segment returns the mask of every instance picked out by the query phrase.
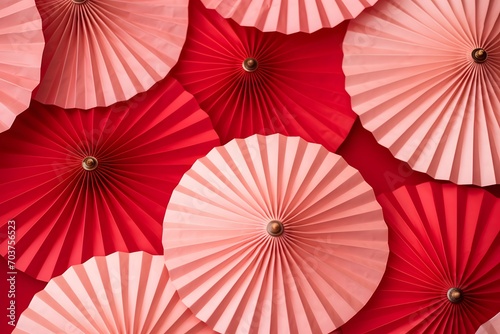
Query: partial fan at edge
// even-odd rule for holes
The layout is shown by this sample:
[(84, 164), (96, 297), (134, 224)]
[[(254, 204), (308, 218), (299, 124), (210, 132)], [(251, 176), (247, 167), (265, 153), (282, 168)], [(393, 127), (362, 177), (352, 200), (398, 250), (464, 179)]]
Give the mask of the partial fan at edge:
[(354, 18), (362, 12), (367, 7), (374, 5), (379, 0), (350, 0), (332, 1), (326, 0), (318, 1), (300, 0), (302, 1), (274, 0), (270, 1), (248, 0), (239, 1), (231, 0), (202, 0), (207, 8), (214, 9), (221, 15), (226, 18), (230, 18), (242, 26), (253, 26), (264, 32), (271, 32), (275, 31), (286, 34), (292, 34), (298, 32), (312, 33), (322, 28), (331, 28), (346, 20)]
[(151, 0), (146, 2), (129, 0), (109, 0), (105, 1), (85, 0), (79, 2), (68, 0), (38, 0), (37, 4), (43, 20), (44, 35), (47, 41), (42, 64), (42, 77), (40, 85), (33, 96), (36, 100), (45, 104), (52, 104), (65, 108), (89, 109), (100, 106), (108, 106), (114, 103), (127, 100), (137, 94), (146, 91), (155, 83), (163, 79), (177, 61), (186, 37), (188, 20), (188, 0)]
[(110, 255), (94, 257), (83, 264), (70, 267), (63, 275), (53, 278), (44, 289), (35, 295), (29, 306), (21, 315), (13, 334), (83, 333), (128, 333), (132, 334), (147, 333), (213, 333), (206, 325), (197, 319), (181, 302), (170, 280), (164, 264), (163, 256), (153, 256), (144, 252), (126, 253), (117, 252)]
[(35, 4), (34, 0), (2, 0), (0, 4), (0, 126), (0, 133), (10, 128), (16, 117), (29, 106), (33, 89), (39, 84), (43, 49), (45, 44), (42, 29), (42, 22)]
[(372, 333), (440, 333), (444, 334), (471, 333), (500, 310), (500, 235), (500, 226), (497, 221), (500, 216), (500, 199), (483, 189), (433, 181), (413, 186), (404, 186), (392, 192), (379, 195), (377, 199), (384, 210), (384, 216), (389, 227), (389, 244), (391, 251), (384, 277), (373, 296), (364, 308), (342, 327), (343, 334)]
[(343, 44), (344, 54), (343, 67), (346, 78), (346, 90), (351, 96), (353, 110), (358, 114), (364, 127), (372, 132), (379, 143), (389, 149), (395, 157), (410, 164), (414, 170), (426, 173), (436, 179), (451, 181), (458, 184), (470, 184), (485, 186), (500, 183), (500, 99), (497, 93), (500, 89), (500, 40), (498, 36), (500, 28), (500, 4), (494, 0), (477, 1), (459, 0), (442, 1), (424, 0), (386, 0), (378, 3), (350, 22)]

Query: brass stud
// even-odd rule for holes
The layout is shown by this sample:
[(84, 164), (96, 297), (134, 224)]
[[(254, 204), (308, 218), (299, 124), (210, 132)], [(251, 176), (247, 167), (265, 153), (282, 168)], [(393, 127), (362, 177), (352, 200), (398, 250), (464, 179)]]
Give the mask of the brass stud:
[(246, 58), (243, 62), (242, 65), (245, 71), (250, 72), (254, 72), (258, 67), (258, 63), (256, 59), (251, 57), (248, 57), (250, 58)]
[(91, 171), (96, 169), (98, 165), (98, 162), (96, 158), (91, 156), (88, 156), (83, 159), (82, 164), (83, 169), (88, 170), (86, 171)]
[(269, 222), (267, 226), (267, 231), (269, 234), (270, 235), (274, 237), (279, 236), (284, 233), (284, 228), (283, 223), (277, 220), (273, 220)]
[(487, 59), (487, 53), (484, 49), (480, 48), (477, 48), (473, 50), (471, 54), (473, 59), (476, 63), (482, 63), (486, 61)]
[(463, 298), (463, 293), (461, 289), (453, 287), (455, 288), (450, 288), (447, 292), (447, 297), (449, 301), (453, 303), (457, 303), (461, 302)]

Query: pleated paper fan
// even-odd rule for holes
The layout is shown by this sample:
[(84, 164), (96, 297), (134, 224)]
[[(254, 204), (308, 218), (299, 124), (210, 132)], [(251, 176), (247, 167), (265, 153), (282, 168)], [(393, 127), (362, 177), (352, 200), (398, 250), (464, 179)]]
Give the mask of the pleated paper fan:
[(169, 278), (162, 255), (153, 256), (144, 252), (126, 253), (117, 252), (110, 255), (93, 257), (83, 264), (72, 266), (62, 275), (51, 279), (44, 289), (35, 295), (29, 306), (22, 314), (13, 333), (18, 334), (80, 333), (84, 334), (99, 333), (113, 334), (124, 333), (130, 334), (181, 333), (214, 333), (206, 325), (197, 319), (187, 307), (183, 305)]
[(442, 333), (459, 334), (474, 333), (478, 327), (500, 311), (500, 225), (497, 220), (500, 215), (500, 199), (480, 188), (458, 186), (450, 183), (427, 182), (416, 186), (406, 186), (382, 195), (377, 198), (384, 209), (384, 215), (389, 228), (389, 245), (391, 250), (384, 278), (366, 306), (342, 327), (342, 334), (357, 333)]
[(40, 72), (44, 42), (41, 19), (35, 4), (34, 0), (1, 0), (0, 5), (0, 132), (9, 129), (16, 117), (28, 107), (33, 89), (39, 84)]
[(334, 27), (345, 20), (354, 18), (366, 8), (375, 4), (378, 0), (342, 0), (338, 1), (326, 0), (318, 1), (298, 0), (300, 1), (276, 0), (267, 1), (261, 0), (202, 0), (207, 8), (216, 9), (219, 14), (226, 18), (231, 18), (239, 24), (245, 26), (253, 26), (263, 31), (277, 31), (286, 34), (292, 34), (300, 31), (302, 32), (311, 33), (322, 28), (329, 28)]
[[(206, 113), (201, 110), (191, 94), (187, 93), (176, 80), (168, 78), (127, 102), (89, 110), (65, 110), (58, 107), (42, 105), (34, 101), (30, 109), (23, 113), (9, 131), (0, 134), (0, 155), (4, 161), (0, 166), (0, 228), (4, 228), (10, 219), (16, 220), (16, 267), (36, 278), (45, 281), (64, 272), (69, 266), (81, 263), (95, 255), (104, 255), (117, 251), (134, 251), (143, 250), (153, 254), (162, 254), (161, 238), (163, 217), (171, 192), (182, 176), (198, 158), (207, 154), (219, 141)], [(0, 243), (1, 255), (7, 254), (7, 239)]]
[(292, 136), (299, 136), (308, 141), (321, 144), (334, 153), (350, 131), (356, 117), (350, 106), (350, 99), (344, 87), (345, 78), (341, 69), (342, 52), (341, 45), (346, 25), (330, 30), (324, 30), (310, 35), (302, 33), (289, 36), (278, 33), (264, 33), (254, 28), (245, 28), (223, 18), (213, 10), (206, 9), (199, 0), (192, 0), (190, 4), (190, 24), (187, 40), (177, 64), (172, 73), (188, 91), (194, 95), (202, 108), (208, 113), (223, 144), (235, 138), (243, 138), (256, 134), (266, 135), (276, 133)]
[(344, 42), (344, 54), (343, 68), (346, 75), (346, 88), (352, 99), (353, 110), (359, 114), (363, 126), (372, 132), (380, 144), (390, 149), (395, 157), (409, 163), (415, 170), (424, 172), (437, 179), (448, 180), (460, 184), (491, 185), (500, 183), (500, 37), (500, 2), (496, 0), (475, 1), (463, 0), (440, 1), (436, 0), (387, 0), (378, 3), (364, 12), (350, 23)]
[(268, 136), (255, 135), (244, 139), (237, 139), (214, 149), (206, 157), (200, 158), (183, 177), (173, 193), (165, 214), (163, 240), (166, 265), (183, 302), (203, 321), (219, 333), (329, 333), (353, 316), (368, 300), (377, 286), (384, 272), (388, 254), (387, 231), (380, 208), (371, 189), (358, 172), (337, 155), (316, 144), (309, 143), (298, 137), (288, 137), (276, 134)]
[(76, 108), (87, 109), (99, 106), (108, 106), (116, 102), (126, 100), (141, 92), (145, 91), (165, 77), (177, 61), (186, 37), (188, 18), (188, 0), (149, 0), (145, 1), (125, 0), (37, 0), (37, 4), (42, 16), (44, 33), (47, 43), (43, 58), (41, 83), (34, 96), (39, 102), (56, 105), (65, 108)]
[(496, 334), (500, 333), (500, 313), (496, 315), (491, 319), (482, 325), (480, 327), (476, 332), (476, 334)]

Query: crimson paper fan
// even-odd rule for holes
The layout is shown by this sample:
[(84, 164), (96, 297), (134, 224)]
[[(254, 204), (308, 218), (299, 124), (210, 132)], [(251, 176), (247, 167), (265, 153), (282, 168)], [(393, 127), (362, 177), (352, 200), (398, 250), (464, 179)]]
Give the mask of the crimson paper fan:
[[(53, 106), (45, 106), (35, 102), (18, 120), (10, 130), (0, 134), (0, 154), (4, 162), (0, 166), (0, 226), (3, 230), (10, 218), (16, 221), (16, 267), (37, 278), (45, 281), (64, 272), (70, 265), (81, 263), (94, 255), (104, 255), (117, 251), (133, 251), (142, 250), (156, 254), (162, 254), (161, 236), (162, 220), (171, 191), (196, 159), (207, 154), (219, 141), (207, 115), (201, 110), (191, 94), (187, 93), (176, 80), (167, 79), (127, 102), (89, 110), (66, 110)], [(2, 256), (7, 253), (7, 239), (0, 244)]]
[(205, 5), (209, 8), (216, 9), (223, 17), (232, 19), (242, 26), (254, 26), (263, 31), (276, 31), (287, 34), (295, 33), (300, 31), (310, 33), (323, 28), (330, 28), (335, 26), (345, 20), (354, 18), (366, 8), (375, 4), (378, 0), (348, 0), (334, 1), (330, 0), (318, 1), (303, 0), (298, 1), (292, 0), (273, 0), (269, 1), (259, 0), (244, 0), (240, 1), (230, 0), (202, 0)]
[(500, 214), (500, 199), (479, 188), (463, 187), (448, 183), (427, 182), (416, 186), (405, 186), (393, 192), (380, 195), (378, 199), (383, 208), (386, 221), (389, 226), (389, 245), (391, 250), (385, 274), (377, 290), (364, 308), (342, 327), (343, 334), (356, 333), (474, 333), (480, 325), (500, 311), (500, 225), (498, 221)]
[(42, 66), (42, 80), (34, 96), (39, 102), (57, 105), (64, 108), (76, 108), (87, 109), (99, 106), (108, 106), (116, 102), (126, 100), (141, 92), (145, 91), (158, 81), (164, 78), (177, 61), (186, 37), (188, 18), (188, 0), (150, 0), (146, 1), (124, 0), (36, 0), (41, 14), (46, 42)]
[(36, 294), (27, 309), (23, 312), (13, 333), (18, 334), (80, 333), (84, 334), (97, 333), (117, 334), (122, 333), (132, 334), (175, 333), (214, 333), (206, 325), (197, 319), (182, 303), (169, 278), (162, 256), (153, 256), (144, 252), (126, 253), (117, 252), (110, 255), (93, 257), (83, 264), (73, 266), (62, 275), (51, 279), (43, 290)]
[(476, 334), (499, 334), (500, 332), (500, 313), (496, 315), (491, 319), (482, 325), (480, 327), (476, 332)]
[(382, 211), (371, 188), (356, 170), (348, 165), (341, 157), (316, 144), (309, 143), (298, 137), (288, 137), (277, 134), (269, 136), (254, 135), (245, 139), (237, 139), (214, 149), (206, 156), (198, 160), (183, 177), (173, 193), (165, 214), (163, 240), (166, 266), (183, 302), (202, 320), (220, 333), (327, 333), (337, 328), (354, 315), (369, 299), (383, 275), (389, 251), (387, 243), (387, 227), (383, 220)]
[(0, 5), (0, 119), (0, 132), (9, 129), (16, 117), (28, 107), (33, 89), (39, 84), (40, 72), (44, 42), (41, 19), (35, 4), (34, 0), (1, 0)]
[(292, 136), (300, 136), (309, 141), (321, 144), (331, 151), (335, 151), (346, 137), (356, 117), (350, 106), (350, 99), (344, 88), (344, 76), (341, 69), (341, 43), (346, 28), (345, 24), (335, 29), (320, 31), (311, 35), (302, 33), (289, 36), (278, 33), (263, 33), (254, 28), (245, 28), (223, 18), (213, 10), (208, 10), (197, 0), (190, 2), (190, 23), (187, 40), (178, 62), (172, 73), (196, 98), (202, 108), (208, 113), (223, 144), (234, 138), (244, 138), (254, 134), (266, 134), (279, 133)]
[(380, 144), (390, 149), (395, 157), (409, 163), (415, 170), (424, 172), (437, 179), (448, 180), (460, 184), (473, 184), (483, 186), (500, 183), (500, 20), (500, 0), (473, 1), (465, 0), (387, 0), (378, 3), (364, 12), (350, 23), (344, 42), (344, 57), (343, 67), (346, 77), (346, 88), (351, 96), (354, 111), (359, 114), (364, 127), (372, 132)]

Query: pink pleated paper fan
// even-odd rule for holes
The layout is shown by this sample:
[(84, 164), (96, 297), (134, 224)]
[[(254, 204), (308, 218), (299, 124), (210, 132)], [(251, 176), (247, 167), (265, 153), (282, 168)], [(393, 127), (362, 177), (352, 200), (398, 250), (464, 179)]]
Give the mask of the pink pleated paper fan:
[(351, 318), (369, 299), (383, 275), (388, 255), (387, 230), (380, 208), (370, 187), (356, 170), (348, 165), (341, 157), (316, 144), (309, 143), (298, 137), (288, 137), (276, 134), (268, 136), (256, 135), (243, 139), (237, 139), (214, 149), (206, 156), (198, 160), (183, 177), (173, 193), (165, 215), (163, 237), (166, 265), (183, 302), (203, 321), (219, 333), (329, 333)]
[(124, 0), (36, 0), (42, 17), (46, 46), (43, 58), (41, 83), (34, 96), (39, 102), (56, 105), (65, 108), (89, 109), (98, 106), (108, 106), (116, 102), (126, 100), (141, 92), (145, 91), (158, 81), (164, 78), (177, 61), (186, 37), (188, 18), (188, 0), (152, 0), (146, 1)]
[(476, 334), (499, 334), (500, 332), (500, 313), (499, 313), (482, 325), (480, 327), (476, 332)]
[(313, 1), (309, 0), (266, 0), (202, 0), (207, 8), (216, 9), (219, 14), (226, 18), (231, 18), (239, 24), (243, 26), (253, 26), (263, 31), (277, 31), (286, 34), (301, 32), (311, 33), (322, 28), (329, 28), (334, 27), (345, 20), (352, 19), (358, 15), (367, 7), (374, 5), (379, 0), (342, 0), (338, 1), (330, 0)]
[(483, 189), (475, 187), (464, 187), (449, 183), (428, 182), (413, 186), (404, 186), (390, 193), (381, 194), (377, 198), (384, 211), (384, 216), (389, 227), (389, 245), (391, 250), (385, 275), (367, 305), (342, 327), (342, 334), (377, 333), (422, 333), (463, 334), (474, 333), (478, 327), (497, 313), (500, 308), (500, 235), (500, 199)]
[(51, 279), (45, 288), (34, 296), (29, 306), (21, 315), (13, 334), (82, 333), (80, 334), (98, 333), (114, 334), (123, 333), (131, 334), (178, 333), (203, 334), (214, 333), (205, 324), (197, 319), (187, 307), (183, 305), (169, 278), (162, 256), (153, 256), (144, 252), (126, 253), (117, 252), (110, 255), (93, 257), (83, 264), (73, 266), (62, 275)]
[(413, 169), (424, 172), (437, 179), (448, 180), (460, 184), (491, 185), (500, 183), (500, 19), (500, 3), (496, 0), (473, 1), (465, 0), (387, 0), (378, 3), (350, 22), (343, 46), (344, 52), (343, 68), (346, 75), (346, 89), (351, 96), (353, 109), (359, 116), (364, 127), (372, 132), (380, 144), (388, 148), (396, 158), (408, 162)]
[[(69, 266), (81, 263), (95, 255), (106, 255), (116, 251), (146, 251), (153, 254), (162, 254), (162, 220), (170, 195), (182, 176), (198, 158), (205, 156), (219, 141), (208, 116), (178, 82), (171, 78), (166, 78), (147, 91), (126, 102), (118, 103), (110, 107), (100, 107), (84, 111), (44, 105), (34, 101), (28, 110), (20, 115), (10, 130), (0, 134), (0, 155), (4, 161), (0, 166), (0, 228), (5, 231), (9, 220), (16, 221), (16, 267), (38, 279), (46, 281), (63, 273)], [(5, 257), (9, 248), (6, 238), (0, 241), (0, 254)]]
[(29, 106), (33, 89), (39, 84), (43, 49), (45, 44), (42, 29), (42, 22), (35, 4), (34, 0), (1, 0), (0, 5), (0, 119), (0, 133), (10, 128), (16, 117)]
[(344, 88), (345, 78), (341, 69), (342, 57), (341, 44), (347, 25), (343, 25), (331, 30), (323, 30), (310, 35), (302, 33), (289, 36), (278, 33), (264, 33), (254, 28), (246, 28), (224, 19), (213, 10), (206, 9), (199, 0), (192, 0), (190, 4), (190, 26), (186, 43), (172, 75), (196, 98), (202, 108), (208, 113), (223, 145), (234, 138), (243, 138), (256, 134), (266, 135), (276, 133), (291, 136), (299, 136), (308, 141), (319, 143), (334, 153), (347, 136), (357, 116), (351, 109), (349, 96)]

